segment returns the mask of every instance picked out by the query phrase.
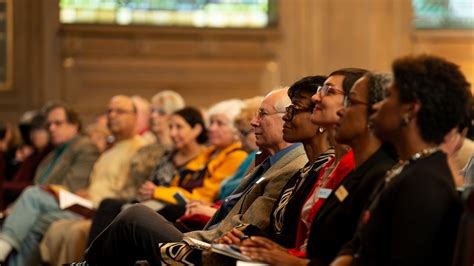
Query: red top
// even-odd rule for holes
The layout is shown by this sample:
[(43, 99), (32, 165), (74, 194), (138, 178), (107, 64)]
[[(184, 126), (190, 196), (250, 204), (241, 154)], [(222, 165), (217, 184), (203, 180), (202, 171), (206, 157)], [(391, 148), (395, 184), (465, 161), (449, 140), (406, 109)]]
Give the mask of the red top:
[[(324, 176), (326, 171), (334, 162), (335, 158), (333, 158), (325, 164), (319, 173), (318, 179), (303, 205), (300, 215), (300, 219), (298, 226), (295, 244), (295, 248), (288, 250), (292, 254), (301, 257), (306, 257), (306, 248), (303, 252), (301, 249), (308, 237), (310, 226), (320, 208), (325, 202), (326, 197), (317, 197), (313, 194), (317, 193), (317, 189), (321, 187), (321, 188), (333, 190), (342, 182), (349, 172), (353, 170), (355, 166), (354, 156), (352, 150), (351, 150), (345, 154), (332, 172), (325, 180)], [(314, 200), (315, 196), (317, 199), (306, 213), (303, 213), (303, 208), (310, 200)], [(302, 220), (306, 220), (306, 223)]]

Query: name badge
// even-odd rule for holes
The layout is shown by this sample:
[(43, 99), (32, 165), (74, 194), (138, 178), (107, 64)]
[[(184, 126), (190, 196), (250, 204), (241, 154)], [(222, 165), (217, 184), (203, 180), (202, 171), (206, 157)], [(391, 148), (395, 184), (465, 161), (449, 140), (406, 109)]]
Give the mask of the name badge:
[(342, 184), (336, 191), (335, 194), (339, 201), (342, 202), (343, 202), (346, 197), (347, 197), (349, 193), (348, 192)]
[(318, 196), (316, 197), (324, 199), (328, 198), (332, 191), (332, 189), (322, 188), (321, 188), (318, 193)]

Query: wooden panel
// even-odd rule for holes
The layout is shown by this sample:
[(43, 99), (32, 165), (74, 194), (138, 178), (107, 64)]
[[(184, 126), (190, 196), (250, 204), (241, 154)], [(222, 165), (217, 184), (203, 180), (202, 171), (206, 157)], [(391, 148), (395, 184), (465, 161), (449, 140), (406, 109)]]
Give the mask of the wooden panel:
[(413, 38), (414, 44), (414, 53), (429, 53), (441, 56), (459, 65), (468, 80), (471, 84), (471, 90), (474, 92), (474, 31), (441, 30), (439, 31), (417, 31)]

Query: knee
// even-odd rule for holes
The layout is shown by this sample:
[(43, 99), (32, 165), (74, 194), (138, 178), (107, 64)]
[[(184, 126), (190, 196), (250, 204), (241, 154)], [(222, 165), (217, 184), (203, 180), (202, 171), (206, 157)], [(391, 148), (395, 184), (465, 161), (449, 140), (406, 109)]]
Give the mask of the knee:
[(108, 198), (101, 201), (98, 208), (98, 211), (103, 211), (116, 210), (116, 209), (120, 210), (120, 209), (124, 203), (124, 201), (115, 199)]
[(35, 186), (28, 186), (28, 187), (24, 189), (20, 197), (27, 198), (35, 197), (35, 193), (36, 195), (40, 189), (39, 187)]
[(128, 224), (140, 222), (141, 220), (156, 214), (153, 210), (148, 207), (144, 206), (140, 204), (136, 204), (122, 211), (116, 219), (119, 222)]

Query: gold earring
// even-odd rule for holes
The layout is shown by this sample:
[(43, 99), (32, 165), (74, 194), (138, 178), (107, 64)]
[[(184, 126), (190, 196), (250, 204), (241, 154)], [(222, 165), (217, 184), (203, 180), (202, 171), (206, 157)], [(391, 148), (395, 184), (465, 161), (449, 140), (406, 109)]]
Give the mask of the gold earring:
[(319, 133), (323, 133), (325, 130), (325, 128), (319, 127), (318, 129)]
[(408, 114), (404, 114), (406, 115), (403, 115), (401, 123), (402, 126), (407, 126), (409, 124), (410, 120), (410, 118)]

